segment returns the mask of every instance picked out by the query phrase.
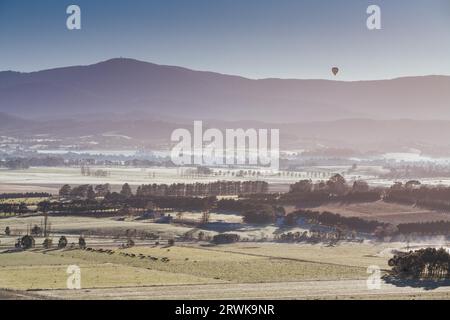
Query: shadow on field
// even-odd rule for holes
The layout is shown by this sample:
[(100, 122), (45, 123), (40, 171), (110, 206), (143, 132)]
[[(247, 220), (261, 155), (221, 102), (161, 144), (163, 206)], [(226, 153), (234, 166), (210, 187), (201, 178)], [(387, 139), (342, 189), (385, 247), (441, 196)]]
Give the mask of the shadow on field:
[(0, 254), (6, 254), (19, 253), (24, 252), (24, 250), (19, 248), (13, 248), (15, 249), (11, 249), (5, 250), (0, 252)]
[(427, 290), (434, 290), (441, 287), (446, 287), (450, 286), (450, 280), (440, 280), (418, 279), (411, 279), (401, 278), (390, 275), (387, 275), (382, 278), (387, 283), (399, 287), (424, 288), (422, 289)]

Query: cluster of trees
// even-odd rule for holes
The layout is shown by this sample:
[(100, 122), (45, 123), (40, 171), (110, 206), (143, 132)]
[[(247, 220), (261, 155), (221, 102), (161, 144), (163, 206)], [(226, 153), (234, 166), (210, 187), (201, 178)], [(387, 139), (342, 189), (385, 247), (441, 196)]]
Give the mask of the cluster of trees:
[(73, 199), (86, 199), (93, 200), (97, 197), (103, 197), (107, 196), (110, 192), (110, 184), (101, 184), (94, 187), (94, 186), (88, 184), (72, 187), (66, 184), (60, 188), (59, 192), (59, 196), (64, 198)]
[(243, 218), (244, 222), (248, 223), (261, 224), (269, 224), (275, 222), (276, 218), (276, 212), (273, 206), (267, 205), (259, 205), (252, 209), (248, 210), (243, 213)]
[(427, 248), (407, 253), (403, 253), (396, 255), (391, 259), (389, 261), (389, 266), (391, 266), (393, 274), (398, 276), (417, 279), (446, 279), (450, 278), (450, 254), (444, 249)]
[(420, 181), (413, 180), (404, 184), (400, 182), (398, 182), (385, 191), (384, 201), (388, 202), (392, 202), (418, 206), (436, 210), (450, 210), (450, 187), (444, 186), (429, 186), (421, 185)]
[(334, 201), (345, 202), (369, 202), (381, 200), (382, 191), (379, 189), (370, 189), (366, 181), (355, 181), (352, 186), (348, 185), (344, 177), (338, 174), (336, 174), (327, 181), (321, 181), (314, 183), (310, 180), (302, 180), (290, 186), (290, 190), (288, 193), (281, 195), (280, 200), (284, 203), (291, 203), (318, 204)]
[(152, 203), (157, 207), (166, 209), (187, 210), (192, 210), (196, 211), (201, 210), (208, 210), (213, 206), (217, 199), (214, 197), (201, 197), (203, 198), (195, 197), (179, 197), (175, 198), (171, 197), (156, 197), (152, 199)]
[(344, 217), (338, 214), (333, 213), (329, 212), (320, 212), (308, 210), (298, 210), (298, 211), (291, 213), (286, 216), (285, 223), (288, 225), (295, 225), (299, 218), (303, 218), (314, 221), (325, 226), (332, 227), (341, 227), (349, 229), (367, 233), (374, 233), (379, 228), (386, 228), (390, 225), (376, 221), (369, 221), (356, 217)]
[(290, 193), (306, 193), (316, 191), (325, 191), (337, 195), (343, 195), (349, 192), (369, 192), (369, 187), (367, 182), (361, 180), (354, 182), (352, 188), (348, 185), (344, 177), (339, 174), (336, 174), (327, 181), (321, 181), (317, 183), (314, 183), (310, 180), (303, 180), (296, 183), (290, 186)]
[(241, 199), (237, 200), (233, 199), (221, 199), (216, 202), (216, 209), (219, 211), (233, 212), (242, 214), (244, 222), (258, 224), (267, 224), (275, 222), (277, 216), (285, 216), (285, 211), (283, 207), (277, 205), (278, 202), (275, 196), (255, 195), (254, 197), (250, 197), (247, 199)]
[(119, 193), (114, 192), (107, 194), (105, 198), (91, 199), (73, 199), (66, 201), (53, 201), (55, 202), (44, 201), (38, 204), (38, 212), (49, 212), (55, 214), (71, 215), (88, 214), (114, 214), (118, 213), (125, 214), (131, 214), (157, 208), (163, 209), (188, 210), (200, 211), (201, 210), (207, 210), (215, 205), (217, 199), (214, 197), (144, 197), (133, 195), (126, 197)]
[(223, 234), (219, 234), (214, 236), (212, 242), (216, 244), (226, 244), (238, 242), (240, 240), (240, 236), (238, 234), (224, 233)]
[(270, 201), (266, 201), (255, 199), (238, 199), (240, 200), (232, 199), (221, 199), (217, 201), (216, 206), (217, 210), (221, 211), (238, 212), (243, 212), (255, 209), (262, 205), (267, 204), (272, 204), (272, 202)]
[(143, 185), (137, 188), (136, 195), (139, 196), (203, 196), (234, 195), (262, 193), (268, 193), (268, 183), (263, 181), (246, 181), (242, 182), (238, 181), (217, 181), (219, 182), (187, 184), (182, 183), (169, 185), (161, 184)]

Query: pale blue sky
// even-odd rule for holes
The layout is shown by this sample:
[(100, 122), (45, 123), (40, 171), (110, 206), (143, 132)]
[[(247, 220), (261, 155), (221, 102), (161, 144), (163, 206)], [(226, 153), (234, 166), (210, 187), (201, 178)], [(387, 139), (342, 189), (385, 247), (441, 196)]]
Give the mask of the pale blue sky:
[[(121, 56), (162, 64), (177, 65), (199, 70), (205, 70), (256, 78), (274, 77), (287, 78), (332, 78), (330, 68), (337, 64), (342, 70), (338, 79), (347, 80), (391, 78), (411, 75), (450, 74), (450, 0), (333, 0), (126, 0), (0, 0), (0, 70), (32, 71), (62, 66), (86, 64)], [(66, 6), (77, 3), (82, 9), (82, 30), (70, 31), (66, 29)], [(366, 7), (371, 4), (378, 4), (382, 10), (382, 31), (369, 31), (366, 27)]]

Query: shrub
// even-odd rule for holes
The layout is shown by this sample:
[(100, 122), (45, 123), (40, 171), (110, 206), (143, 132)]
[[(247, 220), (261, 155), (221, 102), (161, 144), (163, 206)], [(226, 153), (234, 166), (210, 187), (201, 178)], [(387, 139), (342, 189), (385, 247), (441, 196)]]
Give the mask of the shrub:
[(20, 244), (22, 248), (26, 250), (34, 247), (35, 245), (35, 240), (32, 236), (28, 235), (25, 235), (25, 236), (21, 238)]
[(58, 247), (59, 249), (63, 249), (67, 246), (68, 242), (67, 238), (65, 236), (61, 236), (58, 243)]
[(48, 238), (46, 238), (43, 243), (43, 247), (46, 249), (50, 249), (52, 247), (53, 243), (52, 239)]
[(213, 239), (213, 243), (218, 244), (226, 244), (238, 242), (240, 240), (240, 236), (236, 234), (230, 234), (224, 233), (226, 234), (219, 234), (214, 236)]
[(133, 241), (130, 237), (127, 241), (127, 245), (125, 246), (130, 247), (136, 246), (135, 245), (134, 239)]
[(80, 250), (81, 249), (85, 249), (86, 247), (86, 242), (84, 238), (85, 237), (80, 236), (79, 238), (79, 242), (78, 242)]
[(246, 211), (243, 215), (244, 217), (244, 222), (248, 223), (263, 224), (269, 224), (274, 222), (276, 218), (275, 212), (273, 208), (270, 206), (266, 205), (258, 209), (254, 209)]

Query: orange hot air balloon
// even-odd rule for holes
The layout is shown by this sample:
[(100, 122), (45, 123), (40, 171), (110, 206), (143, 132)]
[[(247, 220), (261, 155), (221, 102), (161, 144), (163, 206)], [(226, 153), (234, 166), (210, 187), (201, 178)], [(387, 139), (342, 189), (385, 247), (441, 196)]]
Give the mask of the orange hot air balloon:
[(337, 67), (333, 67), (332, 69), (332, 73), (334, 74), (335, 77), (339, 72), (339, 68)]

